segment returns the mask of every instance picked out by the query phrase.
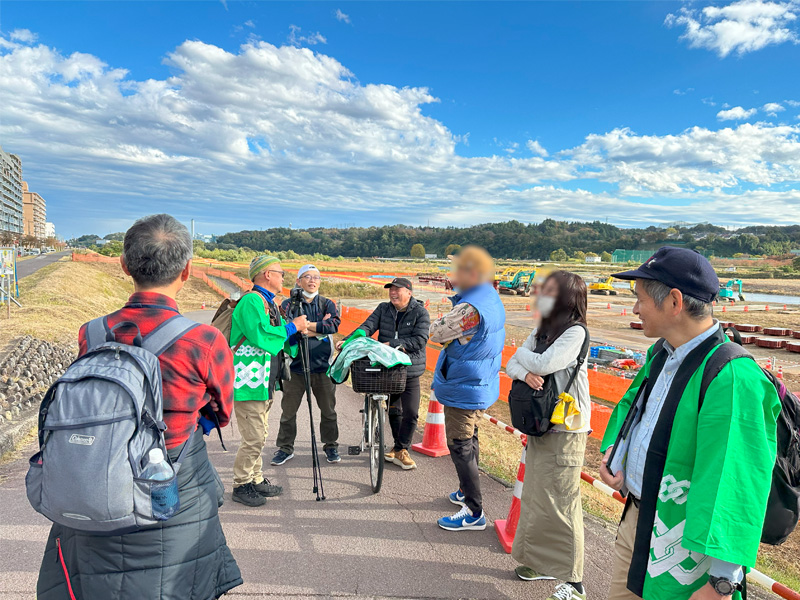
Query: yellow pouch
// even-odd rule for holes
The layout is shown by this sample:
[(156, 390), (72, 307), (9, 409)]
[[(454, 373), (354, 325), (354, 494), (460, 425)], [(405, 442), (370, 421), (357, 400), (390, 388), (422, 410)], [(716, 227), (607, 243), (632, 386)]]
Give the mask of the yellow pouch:
[(554, 424), (564, 424), (567, 430), (575, 430), (580, 429), (583, 425), (583, 417), (577, 404), (575, 398), (566, 392), (562, 392), (559, 396), (559, 400), (555, 407), (550, 420)]

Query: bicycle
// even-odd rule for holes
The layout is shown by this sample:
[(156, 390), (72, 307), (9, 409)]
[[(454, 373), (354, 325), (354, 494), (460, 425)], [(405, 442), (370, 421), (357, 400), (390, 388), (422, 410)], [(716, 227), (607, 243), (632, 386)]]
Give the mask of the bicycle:
[(353, 391), (365, 394), (364, 407), (361, 411), (362, 417), (362, 437), (360, 445), (348, 447), (348, 455), (359, 455), (364, 452), (368, 453), (371, 488), (374, 494), (381, 490), (384, 468), (384, 432), (386, 407), (390, 394), (402, 392), (405, 388), (406, 380), (406, 367), (401, 365), (388, 369), (380, 365), (372, 365), (368, 359), (360, 359), (353, 362), (351, 369)]

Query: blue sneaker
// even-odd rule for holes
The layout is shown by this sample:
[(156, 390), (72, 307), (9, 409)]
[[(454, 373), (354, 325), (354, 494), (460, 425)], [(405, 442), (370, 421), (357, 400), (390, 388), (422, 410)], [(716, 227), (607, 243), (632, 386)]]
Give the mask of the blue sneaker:
[(329, 463), (336, 463), (341, 462), (341, 458), (338, 452), (337, 448), (332, 447), (324, 450), (326, 455), (327, 461)]
[(278, 451), (274, 453), (273, 459), (271, 461), (271, 465), (276, 466), (282, 465), (294, 457), (294, 453), (287, 453), (282, 450), (278, 450)]
[(460, 511), (453, 515), (448, 517), (444, 517), (438, 520), (438, 524), (441, 528), (452, 531), (467, 530), (485, 530), (487, 523), (485, 516), (483, 512), (477, 517), (473, 517), (470, 509), (464, 506)]
[(462, 507), (466, 506), (465, 501), (465, 497), (460, 489), (455, 492), (450, 493), (448, 497), (451, 503)]

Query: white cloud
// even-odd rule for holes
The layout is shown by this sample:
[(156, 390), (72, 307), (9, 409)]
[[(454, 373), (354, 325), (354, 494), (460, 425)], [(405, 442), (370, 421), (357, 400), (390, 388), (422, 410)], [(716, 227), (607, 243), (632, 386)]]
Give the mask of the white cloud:
[(739, 0), (726, 5), (720, 6), (709, 5), (699, 10), (687, 8), (683, 8), (676, 14), (669, 14), (664, 22), (669, 26), (680, 26), (685, 28), (685, 32), (680, 36), (694, 48), (704, 48), (714, 51), (721, 57), (725, 57), (732, 53), (740, 55), (761, 49), (769, 45), (798, 42), (796, 23), (798, 15), (798, 3), (794, 0), (783, 2), (775, 2), (764, 0)]
[(702, 103), (712, 107), (717, 105), (718, 104), (714, 101), (713, 97), (708, 97), (706, 98), (702, 98), (701, 101)]
[(337, 20), (345, 23), (350, 24), (351, 22), (350, 16), (339, 9), (338, 8), (334, 11), (334, 15)]
[(541, 145), (539, 141), (535, 140), (528, 140), (527, 144), (527, 148), (535, 155), (544, 157), (548, 157), (548, 151)]
[(32, 43), (36, 41), (39, 36), (27, 29), (15, 29), (9, 33), (9, 39), (13, 41), (27, 44)]
[(727, 120), (745, 120), (750, 118), (757, 112), (756, 108), (745, 109), (740, 106), (736, 106), (729, 109), (718, 111), (717, 116), (718, 120), (722, 121)]
[(690, 87), (685, 89), (686, 90), (676, 89), (673, 90), (673, 94), (681, 96), (685, 95), (694, 91), (694, 88)]
[(773, 103), (775, 102), (765, 104), (762, 108), (763, 112), (764, 112), (770, 116), (776, 116), (778, 112), (782, 112), (786, 108), (779, 103)]
[[(425, 105), (439, 101), (425, 88), (362, 83), (336, 58), (304, 48), (249, 41), (233, 52), (199, 41), (182, 42), (164, 61), (172, 74), (164, 79), (134, 80), (125, 69), (111, 67), (99, 57), (78, 52), (66, 55), (44, 45), (28, 46), (7, 40), (0, 50), (0, 135), (4, 148), (21, 154), (26, 172), (66, 221), (63, 229), (77, 233), (111, 219), (130, 220), (147, 212), (164, 211), (211, 222), (223, 210), (225, 222), (208, 230), (262, 227), (314, 219), (320, 224), (336, 219), (376, 223), (401, 222), (467, 223), (514, 218), (533, 221), (549, 217), (577, 220), (611, 213), (617, 223), (701, 220), (709, 206), (719, 206), (727, 222), (800, 222), (800, 151), (800, 126), (745, 123), (717, 130), (695, 127), (674, 135), (645, 136), (623, 128), (588, 136), (579, 146), (549, 153), (533, 138), (525, 144), (532, 156), (499, 152), (520, 146), (504, 142), (492, 156), (460, 156), (455, 148), (469, 136), (454, 134), (441, 122), (424, 114)], [(774, 211), (762, 211), (767, 198)]]
[(254, 20), (250, 19), (246, 21), (245, 21), (243, 25), (250, 28), (254, 28), (255, 26)]
[(313, 32), (307, 35), (302, 35), (300, 26), (290, 25), (290, 33), (287, 40), (292, 46), (311, 46), (319, 44), (327, 44), (327, 39), (319, 32)]

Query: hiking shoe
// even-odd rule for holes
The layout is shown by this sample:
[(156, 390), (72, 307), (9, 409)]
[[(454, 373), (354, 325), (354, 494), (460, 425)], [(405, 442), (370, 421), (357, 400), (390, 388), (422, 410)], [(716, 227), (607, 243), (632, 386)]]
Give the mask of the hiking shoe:
[(407, 449), (402, 449), (394, 452), (394, 457), (392, 461), (395, 464), (399, 466), (404, 470), (408, 470), (416, 468), (416, 463), (411, 457)]
[(568, 583), (562, 583), (556, 587), (554, 593), (546, 600), (586, 600), (587, 596), (586, 593), (579, 593), (573, 586)]
[(396, 454), (396, 450), (392, 450), (388, 452), (385, 452), (384, 457), (386, 462), (394, 462), (394, 461)]
[(232, 498), (234, 502), (238, 502), (251, 507), (256, 507), (264, 505), (266, 502), (266, 498), (257, 492), (253, 484), (251, 483), (241, 485), (233, 488)]
[(341, 457), (338, 452), (337, 448), (332, 448), (325, 449), (325, 453), (327, 458), (327, 463), (336, 463), (341, 462)]
[(483, 512), (477, 517), (472, 517), (472, 512), (468, 507), (464, 506), (461, 510), (452, 516), (440, 518), (437, 523), (441, 528), (452, 531), (467, 530), (485, 530), (487, 523), (485, 516)]
[(253, 483), (253, 487), (257, 493), (264, 497), (272, 497), (279, 496), (283, 490), (282, 486), (273, 485), (267, 479), (263, 479), (262, 483), (254, 484)]
[(519, 579), (526, 581), (547, 580), (554, 580), (555, 578), (541, 574), (526, 566), (521, 565), (515, 568), (515, 572)]
[(294, 457), (294, 453), (287, 453), (282, 450), (278, 450), (278, 451), (274, 453), (273, 458), (271, 461), (271, 465), (276, 466), (282, 465)]
[(451, 503), (462, 507), (466, 506), (465, 501), (465, 497), (460, 489), (455, 492), (450, 493), (448, 497)]

